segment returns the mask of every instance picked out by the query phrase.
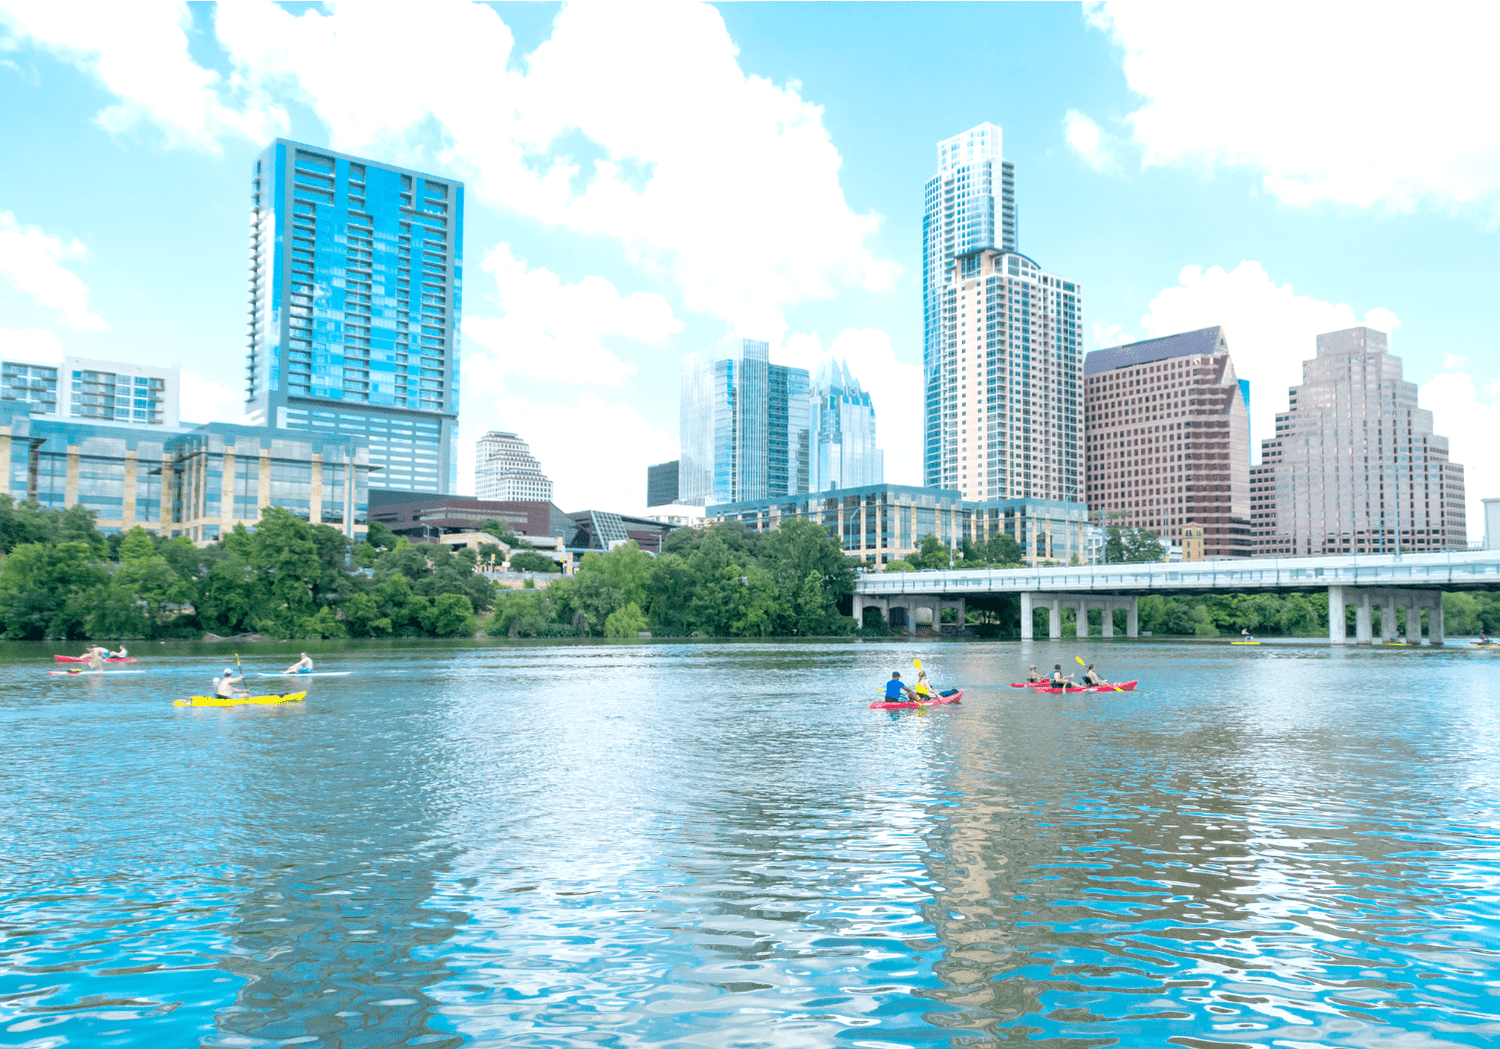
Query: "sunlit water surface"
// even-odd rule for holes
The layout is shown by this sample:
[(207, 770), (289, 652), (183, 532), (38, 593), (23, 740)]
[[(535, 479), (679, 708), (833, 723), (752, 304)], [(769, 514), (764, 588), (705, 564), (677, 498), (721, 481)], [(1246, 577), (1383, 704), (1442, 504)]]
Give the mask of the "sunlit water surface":
[[(318, 663), (356, 675), (314, 680), (302, 707), (182, 709), (169, 701), (202, 689), (226, 657), (207, 648), (146, 646), (145, 674), (85, 680), (45, 676), (43, 649), (9, 645), (0, 669), (0, 1046), (966, 1046), (1024, 1042), (1054, 1046), (1480, 1046), (1500, 1043), (1497, 654), (1462, 648), (1409, 651), (1116, 642), (1092, 647), (1110, 676), (1142, 678), (1137, 693), (1038, 697), (1005, 686), (1025, 668), (1091, 653), (1066, 643), (329, 647)], [(962, 707), (918, 714), (866, 710), (877, 686), (916, 654), (925, 657), (938, 683), (966, 686)], [(248, 656), (261, 669), (292, 657), (281, 650)]]

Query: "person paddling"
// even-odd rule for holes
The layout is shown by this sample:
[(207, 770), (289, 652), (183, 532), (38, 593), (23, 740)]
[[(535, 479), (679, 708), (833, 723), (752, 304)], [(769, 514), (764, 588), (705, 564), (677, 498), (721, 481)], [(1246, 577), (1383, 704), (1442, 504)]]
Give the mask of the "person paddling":
[(306, 652), (302, 652), (299, 660), (287, 668), (283, 673), (287, 674), (311, 673), (313, 670), (313, 662)]
[(222, 677), (215, 679), (215, 695), (222, 698), (249, 697), (249, 690), (243, 687), (243, 678), (233, 668), (225, 667)]
[(899, 672), (893, 672), (892, 676), (885, 686), (885, 702), (901, 702), (904, 698), (910, 701), (918, 701), (916, 694), (901, 681)]
[(124, 643), (121, 641), (118, 651), (107, 651), (107, 658), (124, 660), (128, 655), (128, 651)]
[(1242, 641), (1249, 642), (1255, 640), (1248, 630), (1248, 628), (1242, 628)]
[(1083, 682), (1084, 686), (1091, 687), (1110, 684), (1097, 673), (1094, 664), (1088, 664), (1083, 676)]
[(1050, 682), (1052, 688), (1066, 688), (1072, 686), (1071, 675), (1064, 675), (1062, 669), (1061, 664), (1055, 664), (1054, 670), (1051, 675)]
[(1038, 684), (1042, 683), (1046, 680), (1039, 672), (1037, 666), (1031, 666), (1027, 680), (1027, 684)]

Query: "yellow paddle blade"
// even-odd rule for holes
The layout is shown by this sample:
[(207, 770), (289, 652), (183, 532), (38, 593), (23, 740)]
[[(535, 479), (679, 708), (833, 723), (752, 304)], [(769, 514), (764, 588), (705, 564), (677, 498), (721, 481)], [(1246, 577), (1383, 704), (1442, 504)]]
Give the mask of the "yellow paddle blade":
[(1075, 660), (1081, 665), (1087, 666), (1084, 660), (1080, 657), (1075, 656)]
[(913, 664), (919, 671), (922, 669), (922, 665), (920, 659), (914, 657)]

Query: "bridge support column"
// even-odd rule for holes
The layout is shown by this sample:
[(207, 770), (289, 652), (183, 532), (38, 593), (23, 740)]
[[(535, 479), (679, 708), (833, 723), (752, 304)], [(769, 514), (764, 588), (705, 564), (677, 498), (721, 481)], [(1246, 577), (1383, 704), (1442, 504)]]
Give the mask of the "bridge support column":
[(863, 614), (865, 607), (865, 600), (863, 596), (856, 591), (852, 596), (852, 606), (851, 613), (857, 625), (857, 628), (863, 628)]
[(1331, 586), (1328, 591), (1329, 611), (1329, 639), (1331, 644), (1346, 644), (1345, 599), (1344, 588), (1340, 586)]
[(1433, 601), (1429, 613), (1429, 644), (1440, 646), (1444, 644), (1445, 638), (1443, 617), (1442, 596), (1441, 591), (1433, 594)]
[(1389, 592), (1382, 595), (1380, 607), (1381, 613), (1381, 630), (1380, 634), (1382, 644), (1388, 643), (1396, 639), (1397, 633), (1397, 617), (1395, 595)]
[(1127, 615), (1126, 630), (1126, 637), (1135, 638), (1139, 636), (1138, 621), (1138, 597), (1132, 596), (1126, 599), (1125, 610)]
[(1405, 596), (1404, 601), (1406, 609), (1406, 620), (1405, 641), (1408, 646), (1421, 645), (1421, 605), (1409, 596)]
[(1105, 638), (1113, 638), (1114, 630), (1113, 612), (1115, 608), (1115, 601), (1106, 599), (1104, 603), (1101, 621), (1101, 636)]
[(1061, 601), (1054, 596), (1049, 603), (1049, 639), (1061, 639)]
[(1356, 644), (1372, 644), (1372, 625), (1371, 598), (1368, 590), (1360, 590), (1357, 595), (1356, 614)]
[(1034, 640), (1034, 595), (1030, 592), (1022, 592), (1020, 596), (1021, 614), (1021, 640)]
[(1088, 603), (1086, 599), (1079, 599), (1077, 608), (1075, 636), (1079, 638), (1087, 638), (1089, 634)]
[(957, 600), (956, 619), (956, 625), (961, 629), (965, 627), (966, 623), (966, 599), (961, 597)]

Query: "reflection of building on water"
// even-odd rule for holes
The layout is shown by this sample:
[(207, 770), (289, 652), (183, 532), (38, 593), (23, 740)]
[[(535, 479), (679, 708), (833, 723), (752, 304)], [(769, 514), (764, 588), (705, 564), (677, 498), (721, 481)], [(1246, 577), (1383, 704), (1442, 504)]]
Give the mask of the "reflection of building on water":
[[(316, 1045), (401, 1045), (420, 1038), (422, 1045), (447, 1049), (464, 1041), (433, 1023), (436, 1005), (422, 990), (449, 975), (436, 950), (467, 917), (423, 905), (433, 894), (433, 874), (449, 865), (451, 850), (430, 840), (429, 788), (421, 782), (437, 764), (431, 752), (391, 733), (363, 735), (363, 761), (351, 764), (305, 717), (283, 718), (277, 721), (283, 752), (300, 756), (298, 761), (271, 762), (246, 754), (244, 789), (222, 791), (222, 796), (243, 799), (243, 812), (219, 816), (236, 842), (225, 847), (222, 861), (233, 873), (225, 894), (241, 900), (223, 931), (233, 944), (217, 961), (220, 968), (243, 979), (235, 1006), (220, 1013), (216, 1023), (222, 1035), (255, 1040), (244, 1044), (285, 1044), (288, 1039), (316, 1040)], [(297, 804), (279, 808), (273, 799), (295, 797)], [(381, 799), (378, 813), (366, 808), (373, 794)], [(305, 823), (310, 813), (322, 816), (314, 826)], [(313, 783), (322, 804), (308, 798)]]
[[(1257, 787), (1249, 773), (1222, 777), (1209, 791), (1184, 772), (1179, 783), (1140, 782), (1133, 792), (1130, 777), (1152, 774), (1115, 761), (1112, 755), (1149, 752), (1149, 747), (1082, 734), (1057, 734), (1055, 719), (1028, 731), (1023, 708), (1016, 724), (969, 717), (954, 725), (954, 780), (948, 786), (959, 799), (936, 817), (925, 862), (935, 894), (923, 911), (944, 947), (934, 970), (941, 985), (918, 993), (963, 1011), (940, 1019), (943, 1026), (1017, 1034), (1016, 1025), (1068, 1036), (1050, 1045), (1096, 1045), (1122, 1037), (1104, 1021), (1119, 1018), (1140, 1021), (1138, 989), (1155, 988), (1179, 964), (1133, 938), (1189, 939), (1191, 927), (1250, 920), (1237, 891), (1245, 885), (1242, 867), (1250, 857), (1242, 813), (1190, 814), (1193, 796), (1222, 811), (1229, 797), (1253, 796)], [(1100, 1002), (1100, 992), (1125, 994), (1116, 1009)], [(1198, 848), (1211, 837), (1212, 859), (1204, 861)], [(1120, 804), (1133, 795), (1140, 800), (1134, 808)], [(1045, 807), (1027, 799), (1057, 799)]]

